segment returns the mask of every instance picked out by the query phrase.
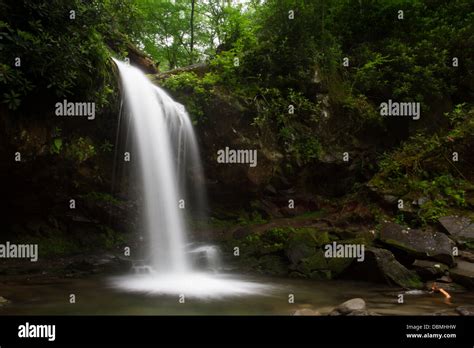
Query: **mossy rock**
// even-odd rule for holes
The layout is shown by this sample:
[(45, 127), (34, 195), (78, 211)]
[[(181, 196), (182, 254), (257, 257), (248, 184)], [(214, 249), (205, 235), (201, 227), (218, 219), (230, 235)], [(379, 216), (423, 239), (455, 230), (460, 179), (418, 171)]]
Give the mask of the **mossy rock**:
[(305, 258), (309, 257), (316, 253), (316, 250), (321, 247), (321, 246), (330, 242), (329, 235), (327, 231), (319, 231), (315, 229), (311, 228), (298, 228), (290, 237), (288, 242), (288, 246), (286, 250), (286, 254), (288, 258), (293, 264), (297, 264), (301, 260)]
[(301, 273), (309, 275), (312, 271), (316, 270), (320, 270), (327, 269), (327, 261), (328, 261), (324, 256), (324, 252), (320, 249), (319, 248), (312, 256), (305, 258), (301, 259), (300, 263), (298, 264), (297, 269)]
[(343, 272), (354, 262), (354, 258), (330, 258), (327, 263), (327, 267), (331, 272), (332, 277), (334, 277), (334, 278), (338, 276)]
[(332, 271), (328, 270), (317, 270), (312, 272), (311, 272), (309, 276), (310, 279), (319, 280), (331, 280), (333, 277)]
[(328, 279), (335, 278), (351, 265), (354, 260), (353, 258), (325, 258), (323, 249), (319, 249), (315, 254), (307, 258), (302, 259), (298, 265), (297, 268), (298, 271), (309, 276), (311, 278), (315, 278), (311, 275), (316, 271), (324, 271), (329, 274), (325, 274), (324, 277), (318, 277), (318, 279)]

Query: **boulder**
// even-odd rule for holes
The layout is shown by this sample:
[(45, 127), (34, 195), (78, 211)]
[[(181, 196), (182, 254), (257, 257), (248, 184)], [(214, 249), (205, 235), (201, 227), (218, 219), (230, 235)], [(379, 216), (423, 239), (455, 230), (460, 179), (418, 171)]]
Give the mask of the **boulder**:
[(379, 237), (381, 242), (395, 249), (405, 252), (414, 257), (424, 259), (432, 259), (440, 261), (450, 266), (454, 266), (454, 258), (452, 254), (453, 248), (455, 245), (453, 241), (443, 233), (427, 230), (421, 230), (404, 228), (396, 223), (387, 223), (382, 226)]
[(341, 304), (334, 309), (329, 315), (348, 315), (353, 312), (359, 312), (366, 311), (366, 305), (365, 301), (361, 298), (353, 298)]
[(327, 231), (320, 231), (310, 228), (301, 228), (295, 233), (290, 237), (287, 248), (285, 252), (287, 256), (291, 263), (296, 264), (301, 260), (305, 258), (309, 257), (315, 254), (317, 248), (325, 244), (330, 242), (329, 236)]
[(415, 260), (412, 266), (418, 275), (424, 280), (429, 280), (438, 278), (443, 276), (449, 267), (442, 263), (426, 260)]
[(354, 262), (354, 258), (326, 258), (322, 249), (316, 249), (311, 256), (307, 257), (301, 259), (297, 265), (293, 267), (299, 272), (303, 274), (312, 279), (332, 279), (338, 277), (342, 273)]
[(462, 260), (458, 260), (455, 268), (450, 269), (450, 275), (453, 280), (469, 289), (474, 289), (474, 263), (469, 262)]
[(395, 284), (406, 289), (419, 289), (423, 288), (423, 284), (418, 275), (413, 271), (409, 270), (395, 259), (394, 255), (389, 250), (372, 247), (367, 247), (365, 251), (365, 258), (364, 262), (353, 262), (344, 274), (347, 278), (375, 282), (383, 282), (391, 285)]
[(452, 236), (455, 240), (459, 241), (470, 242), (474, 241), (474, 224), (469, 218), (457, 216), (446, 216), (439, 219), (440, 224), (441, 224), (448, 234)]

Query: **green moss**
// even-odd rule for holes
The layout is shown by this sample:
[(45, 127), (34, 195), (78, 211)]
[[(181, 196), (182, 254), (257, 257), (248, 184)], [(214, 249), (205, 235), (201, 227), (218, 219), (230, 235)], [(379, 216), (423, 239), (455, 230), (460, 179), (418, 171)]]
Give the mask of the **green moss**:
[(326, 212), (323, 210), (319, 210), (317, 211), (307, 212), (302, 214), (295, 217), (297, 219), (310, 219), (312, 218), (317, 219), (322, 217), (326, 215)]
[(323, 270), (328, 269), (327, 260), (324, 256), (324, 252), (321, 250), (317, 250), (312, 256), (305, 258), (303, 258), (300, 262), (297, 267), (297, 270), (304, 274), (305, 274), (309, 275), (312, 271), (317, 270)]
[(330, 242), (329, 235), (327, 231), (320, 231), (314, 228), (308, 227), (302, 228), (295, 228), (289, 241), (291, 245), (292, 244), (300, 244), (302, 243), (307, 246), (312, 248), (316, 248), (321, 246)]
[(77, 253), (86, 251), (80, 245), (69, 238), (66, 234), (58, 232), (54, 232), (45, 236), (28, 236), (22, 237), (19, 241), (19, 243), (38, 244), (38, 250), (39, 258), (47, 258), (55, 256), (65, 255)]
[(123, 203), (109, 193), (98, 192), (94, 191), (83, 195), (81, 195), (78, 197), (88, 200), (105, 202), (117, 205)]
[(102, 233), (98, 236), (98, 243), (100, 247), (105, 249), (108, 250), (112, 250), (116, 248), (125, 244), (126, 243), (126, 239), (124, 235), (119, 233), (115, 231), (111, 228), (107, 226), (102, 226), (101, 229), (102, 229)]

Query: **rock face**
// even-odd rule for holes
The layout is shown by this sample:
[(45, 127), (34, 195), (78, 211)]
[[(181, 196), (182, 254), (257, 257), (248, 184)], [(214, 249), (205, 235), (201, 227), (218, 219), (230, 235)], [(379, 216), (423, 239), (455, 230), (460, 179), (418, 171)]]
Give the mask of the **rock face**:
[(345, 272), (353, 279), (363, 280), (377, 282), (384, 282), (391, 285), (395, 284), (407, 289), (419, 289), (423, 288), (423, 284), (417, 274), (409, 270), (397, 261), (392, 253), (388, 250), (371, 247), (367, 247), (365, 253), (365, 258), (364, 262), (354, 262), (350, 268)]
[(456, 216), (447, 216), (439, 219), (440, 223), (446, 231), (448, 233), (452, 236), (455, 240), (463, 242), (470, 242), (474, 241), (474, 224), (469, 218)]
[(458, 260), (457, 265), (455, 268), (450, 269), (450, 274), (453, 280), (469, 289), (474, 289), (474, 264), (463, 260)]
[(392, 248), (403, 251), (416, 258), (427, 259), (432, 259), (440, 261), (450, 266), (454, 266), (454, 258), (452, 254), (453, 248), (455, 245), (453, 241), (443, 233), (413, 229), (406, 229), (399, 225), (394, 223), (387, 223), (382, 227), (379, 238), (381, 242)]

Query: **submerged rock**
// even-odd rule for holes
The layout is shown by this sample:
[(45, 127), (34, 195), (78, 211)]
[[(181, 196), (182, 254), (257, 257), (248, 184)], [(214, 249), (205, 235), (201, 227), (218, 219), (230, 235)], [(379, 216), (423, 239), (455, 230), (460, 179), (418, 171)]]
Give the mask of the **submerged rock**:
[(454, 266), (454, 258), (452, 253), (455, 243), (444, 234), (439, 232), (416, 230), (418, 229), (408, 229), (394, 223), (387, 223), (382, 228), (379, 237), (380, 241), (385, 244), (396, 249), (403, 251), (417, 258), (431, 258), (442, 262), (450, 266)]
[(307, 308), (302, 308), (304, 309), (299, 309), (294, 312), (293, 315), (296, 316), (319, 316), (322, 314), (318, 312), (318, 311)]
[(460, 306), (455, 309), (457, 313), (458, 313), (463, 316), (474, 316), (474, 306)]
[(1, 296), (0, 297), (0, 307), (9, 303), (10, 301), (5, 298)]
[(468, 241), (466, 242), (474, 241), (474, 224), (469, 218), (457, 216), (446, 216), (439, 219), (440, 223), (446, 231), (448, 233), (455, 239), (459, 241)]

